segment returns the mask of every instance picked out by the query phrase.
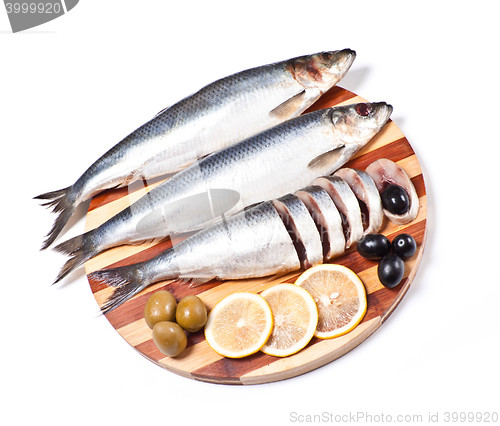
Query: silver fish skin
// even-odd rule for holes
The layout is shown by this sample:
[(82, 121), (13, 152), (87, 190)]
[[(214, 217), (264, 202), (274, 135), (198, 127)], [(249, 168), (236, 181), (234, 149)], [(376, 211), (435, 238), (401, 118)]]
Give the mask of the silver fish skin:
[(384, 102), (367, 104), (356, 104), (324, 109), (300, 116), (209, 156), (178, 173), (169, 180), (156, 187), (143, 197), (95, 229), (57, 245), (55, 249), (71, 256), (61, 270), (56, 282), (76, 267), (105, 249), (132, 242), (192, 231), (205, 227), (221, 219), (213, 216), (211, 210), (192, 213), (193, 205), (192, 198), (198, 199), (199, 194), (222, 188), (229, 192), (239, 194), (239, 198), (234, 205), (228, 205), (222, 211), (225, 216), (229, 216), (244, 208), (260, 202), (273, 199), (307, 186), (318, 176), (329, 175), (342, 166), (384, 126), (392, 111), (392, 107)]
[(139, 179), (146, 180), (179, 171), (199, 158), (235, 143), (301, 114), (346, 74), (355, 57), (355, 52), (349, 49), (303, 56), (247, 70), (213, 82), (194, 94), (167, 108), (125, 138), (93, 163), (74, 184), (61, 190), (49, 192), (34, 198), (47, 200), (44, 205), (51, 206), (58, 216), (42, 247), (47, 248), (58, 236), (78, 205), (104, 189), (123, 187)]
[(107, 313), (151, 284), (160, 281), (170, 279), (188, 279), (198, 283), (206, 282), (216, 277), (223, 279), (228, 278), (235, 279), (256, 277), (288, 272), (300, 268), (301, 264), (290, 235), (277, 211), (271, 202), (265, 202), (237, 214), (224, 221), (204, 229), (151, 259), (137, 264), (94, 272), (89, 275), (90, 280), (102, 282), (117, 288), (102, 309), (103, 313)]

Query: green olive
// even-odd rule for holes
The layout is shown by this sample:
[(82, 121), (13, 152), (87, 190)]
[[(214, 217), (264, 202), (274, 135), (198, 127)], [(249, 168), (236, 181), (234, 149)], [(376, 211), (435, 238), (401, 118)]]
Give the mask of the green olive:
[(145, 306), (144, 315), (147, 324), (151, 329), (157, 323), (161, 321), (175, 321), (175, 315), (177, 304), (174, 296), (169, 291), (162, 290), (154, 293), (150, 296)]
[(195, 332), (201, 329), (206, 324), (207, 318), (207, 310), (205, 305), (199, 297), (191, 295), (183, 298), (179, 301), (176, 312), (176, 318), (177, 322), (181, 327), (190, 332)]
[(173, 357), (177, 356), (183, 352), (187, 344), (187, 338), (184, 331), (177, 323), (169, 321), (161, 321), (154, 325), (152, 334), (155, 344), (162, 353), (168, 356)]

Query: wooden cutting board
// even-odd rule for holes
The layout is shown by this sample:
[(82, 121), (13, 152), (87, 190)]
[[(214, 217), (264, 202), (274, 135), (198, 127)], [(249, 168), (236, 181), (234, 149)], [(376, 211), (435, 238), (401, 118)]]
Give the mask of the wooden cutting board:
[[(244, 359), (231, 359), (220, 356), (208, 346), (202, 331), (189, 335), (187, 348), (181, 356), (174, 358), (167, 357), (158, 350), (152, 340), (152, 334), (143, 317), (144, 306), (149, 296), (157, 290), (166, 289), (173, 293), (177, 300), (189, 294), (197, 294), (210, 309), (222, 298), (236, 291), (246, 291), (259, 292), (275, 284), (283, 282), (293, 283), (302, 270), (278, 278), (274, 277), (247, 280), (213, 281), (194, 288), (172, 281), (161, 282), (146, 289), (113, 311), (106, 315), (110, 323), (129, 344), (147, 358), (161, 367), (186, 377), (209, 382), (228, 384), (255, 384), (276, 381), (296, 376), (322, 366), (345, 354), (361, 343), (381, 326), (402, 299), (412, 282), (421, 259), (426, 236), (426, 192), (422, 172), (415, 154), (408, 141), (396, 125), (391, 120), (379, 134), (356, 155), (346, 166), (363, 170), (372, 162), (380, 158), (388, 158), (398, 163), (410, 177), (417, 191), (420, 203), (418, 217), (412, 222), (403, 226), (397, 226), (385, 219), (382, 231), (390, 239), (403, 232), (408, 233), (415, 238), (418, 248), (413, 258), (405, 262), (406, 273), (402, 283), (392, 290), (382, 287), (377, 276), (377, 263), (363, 258), (352, 248), (342, 256), (332, 261), (350, 268), (359, 275), (367, 290), (368, 306), (364, 319), (354, 330), (343, 336), (329, 340), (314, 339), (300, 353), (284, 358), (271, 357), (260, 352)], [(91, 201), (86, 220), (86, 230), (93, 229), (143, 195), (162, 181), (158, 180), (153, 182), (139, 182), (131, 187), (101, 193)], [(168, 238), (159, 242), (140, 245), (124, 246), (109, 250), (90, 260), (84, 265), (87, 274), (101, 268), (126, 265), (147, 259), (170, 247), (173, 241)], [(309, 111), (341, 104), (364, 102), (362, 98), (340, 87), (335, 87), (323, 96)], [(113, 289), (89, 280), (91, 289), (99, 306), (103, 304)]]

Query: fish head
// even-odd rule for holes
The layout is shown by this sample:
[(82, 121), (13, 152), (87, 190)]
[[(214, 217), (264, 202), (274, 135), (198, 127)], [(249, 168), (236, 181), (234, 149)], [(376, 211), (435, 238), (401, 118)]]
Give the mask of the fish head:
[(333, 124), (335, 137), (335, 143), (343, 147), (346, 154), (351, 155), (355, 153), (365, 145), (382, 129), (389, 119), (393, 109), (391, 105), (384, 102), (379, 102), (375, 103), (360, 103), (331, 108), (331, 119)]
[(352, 158), (355, 153), (365, 145), (379, 132), (389, 119), (392, 112), (392, 106), (384, 102), (377, 103), (363, 103), (341, 106), (328, 109), (322, 110), (326, 117), (331, 120), (333, 126), (332, 131), (332, 144), (327, 151), (314, 158), (308, 165), (309, 168), (321, 171), (328, 170), (327, 174), (332, 173)]
[(351, 66), (356, 56), (355, 50), (347, 49), (342, 50), (323, 52), (296, 58), (291, 62), (291, 71), (295, 79), (305, 88), (317, 88), (323, 93), (332, 87), (343, 78)]

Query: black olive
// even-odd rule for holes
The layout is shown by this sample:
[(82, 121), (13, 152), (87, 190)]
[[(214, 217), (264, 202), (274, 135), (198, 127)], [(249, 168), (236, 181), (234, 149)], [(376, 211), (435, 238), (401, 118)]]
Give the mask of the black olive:
[(358, 242), (357, 246), (357, 250), (361, 256), (365, 257), (365, 258), (374, 260), (376, 259), (380, 259), (389, 253), (390, 247), (390, 242), (384, 235), (380, 234), (367, 234), (363, 239)]
[(399, 215), (403, 215), (409, 211), (410, 203), (409, 197), (407, 193), (401, 186), (393, 184), (389, 184), (383, 192), (381, 196), (383, 207), (388, 211), (393, 214)]
[(391, 245), (392, 247), (392, 252), (404, 260), (408, 259), (414, 255), (416, 251), (417, 247), (416, 243), (413, 237), (408, 234), (400, 234), (394, 238)]
[(404, 263), (401, 258), (394, 254), (390, 253), (383, 257), (380, 262), (378, 266), (378, 276), (380, 281), (385, 287), (392, 288), (398, 285), (401, 281), (403, 277), (404, 273)]

